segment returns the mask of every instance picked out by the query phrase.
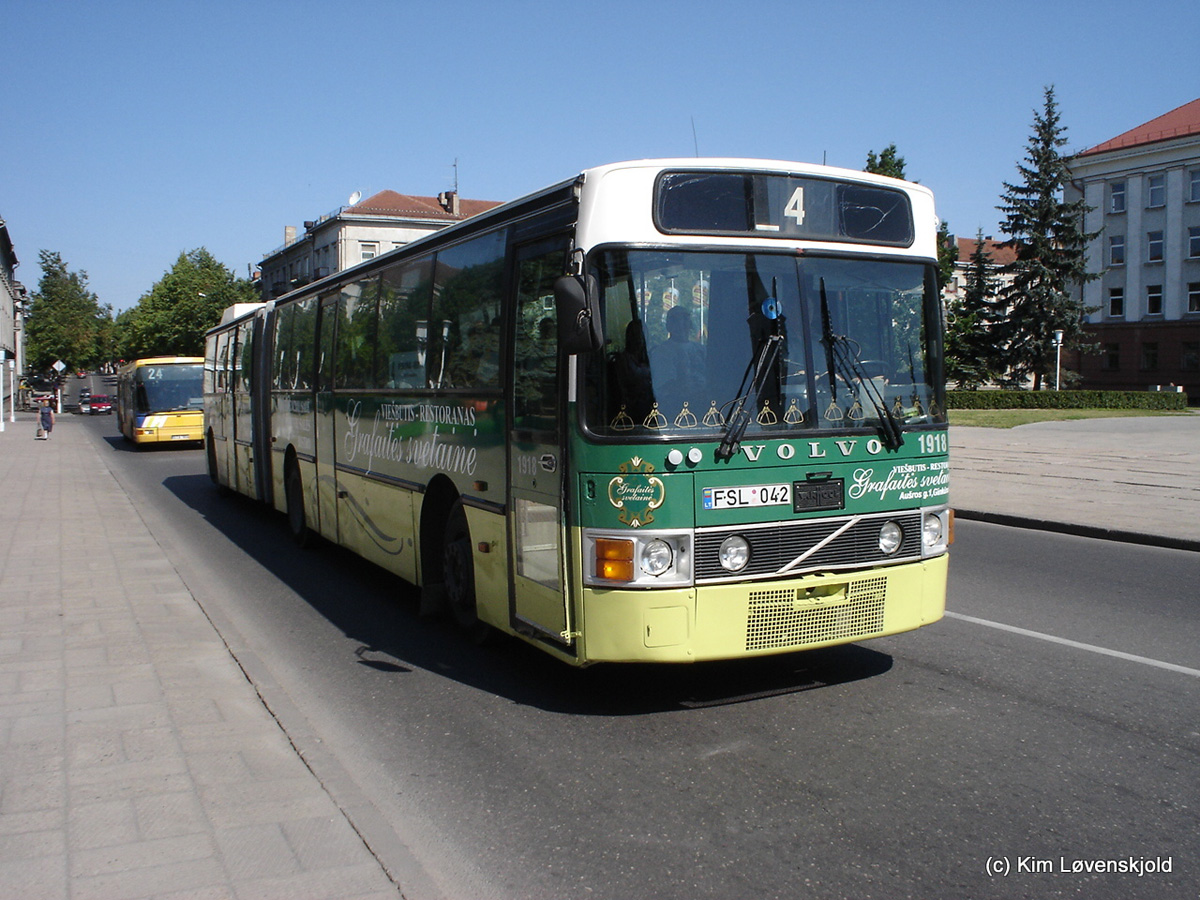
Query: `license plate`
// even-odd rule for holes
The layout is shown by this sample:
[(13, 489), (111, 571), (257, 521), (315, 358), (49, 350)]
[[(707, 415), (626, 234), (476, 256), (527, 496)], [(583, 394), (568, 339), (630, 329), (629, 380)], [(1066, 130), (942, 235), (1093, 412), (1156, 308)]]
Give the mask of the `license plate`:
[(171, 440), (189, 440), (192, 436), (185, 434), (177, 434), (171, 436)]
[(703, 505), (705, 509), (727, 509), (787, 505), (791, 503), (791, 484), (775, 484), (769, 485), (703, 488)]

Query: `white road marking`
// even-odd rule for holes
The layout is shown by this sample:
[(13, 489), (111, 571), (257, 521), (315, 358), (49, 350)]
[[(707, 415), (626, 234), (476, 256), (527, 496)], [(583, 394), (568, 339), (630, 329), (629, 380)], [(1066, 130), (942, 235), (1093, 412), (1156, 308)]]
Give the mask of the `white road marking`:
[(1084, 643), (988, 620), (947, 611), (944, 616), (967, 622), (1001, 630), (1070, 647), (1163, 669), (1200, 678), (1200, 670)]

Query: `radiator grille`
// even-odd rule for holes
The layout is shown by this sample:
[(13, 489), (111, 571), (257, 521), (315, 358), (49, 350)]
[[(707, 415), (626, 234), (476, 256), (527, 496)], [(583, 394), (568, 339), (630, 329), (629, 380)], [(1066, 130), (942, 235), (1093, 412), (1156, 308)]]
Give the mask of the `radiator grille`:
[(847, 602), (829, 606), (804, 606), (802, 590), (788, 589), (753, 591), (749, 594), (746, 646), (747, 651), (805, 646), (835, 640), (858, 640), (878, 634), (883, 628), (887, 581), (886, 576), (850, 582), (847, 587)]
[[(795, 523), (784, 523), (768, 528), (724, 528), (698, 530), (696, 535), (695, 578), (698, 583), (738, 580), (764, 576), (795, 574), (822, 569), (848, 568), (883, 563), (893, 563), (920, 558), (921, 516), (919, 511), (854, 518), (818, 519)], [(749, 565), (734, 577), (720, 565), (718, 553), (721, 543), (731, 534), (739, 534), (749, 542), (751, 550)], [(900, 549), (891, 557), (883, 554), (878, 545), (879, 527), (890, 518), (902, 527), (903, 537)], [(815, 551), (812, 549), (848, 523), (849, 527)], [(807, 553), (802, 561), (793, 565), (797, 559)]]

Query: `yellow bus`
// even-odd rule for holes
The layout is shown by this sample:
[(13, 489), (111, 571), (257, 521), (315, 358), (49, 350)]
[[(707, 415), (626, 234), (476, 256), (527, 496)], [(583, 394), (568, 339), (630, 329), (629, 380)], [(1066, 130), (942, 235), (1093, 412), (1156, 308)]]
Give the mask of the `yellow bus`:
[(680, 159), (599, 166), (239, 314), (236, 309), (206, 337), (205, 406), (208, 471), (216, 483), (275, 507), (301, 544), (315, 532), (419, 586), (424, 610), (443, 610), (472, 634), (497, 628), (576, 666), (602, 662), (691, 662), (775, 654), (896, 634), (943, 617), (951, 526), (934, 201), (927, 187), (859, 172), (782, 161)]
[(157, 443), (201, 442), (203, 438), (203, 357), (154, 357), (135, 360), (119, 370), (117, 388), (117, 414), (119, 429), (125, 438), (139, 445)]

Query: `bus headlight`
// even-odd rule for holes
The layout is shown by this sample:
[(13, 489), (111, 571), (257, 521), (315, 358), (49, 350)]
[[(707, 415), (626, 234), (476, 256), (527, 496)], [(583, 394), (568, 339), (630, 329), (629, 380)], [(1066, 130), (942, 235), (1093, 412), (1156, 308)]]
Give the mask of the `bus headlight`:
[(643, 572), (656, 578), (668, 571), (672, 564), (674, 555), (670, 544), (660, 539), (654, 539), (642, 547), (640, 564)]
[(894, 555), (901, 546), (903, 539), (903, 531), (899, 524), (892, 520), (888, 520), (881, 526), (879, 536), (878, 545), (881, 552), (886, 555)]
[(732, 573), (738, 572), (745, 568), (750, 558), (750, 546), (746, 539), (739, 535), (731, 535), (725, 539), (719, 547), (718, 558), (723, 568)]
[(948, 507), (936, 507), (922, 510), (922, 530), (921, 551), (923, 557), (930, 557), (945, 553), (953, 539), (953, 513)]
[(652, 531), (620, 532), (585, 529), (582, 536), (585, 559), (584, 580), (586, 584), (605, 587), (636, 587), (690, 586), (692, 582), (692, 532)]

